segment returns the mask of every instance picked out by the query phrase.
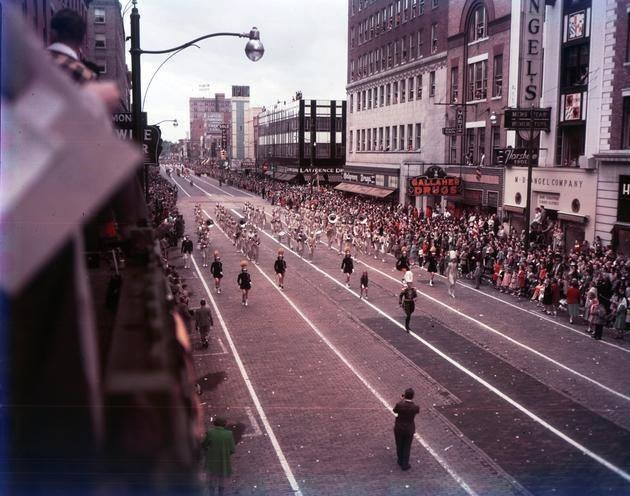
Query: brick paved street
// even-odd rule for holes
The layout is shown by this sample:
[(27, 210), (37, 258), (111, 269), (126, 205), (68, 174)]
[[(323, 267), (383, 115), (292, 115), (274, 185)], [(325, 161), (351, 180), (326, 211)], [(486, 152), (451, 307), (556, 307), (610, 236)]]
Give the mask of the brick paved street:
[[(371, 279), (369, 304), (358, 299), (356, 270), (350, 291), (341, 282), (338, 254), (321, 245), (312, 265), (285, 248), (288, 269), (284, 294), (273, 285), (273, 263), (279, 244), (262, 233), (259, 265), (249, 264), (253, 284), (249, 307), (242, 307), (236, 281), (241, 256), (217, 226), (211, 232), (212, 249), (220, 250), (224, 265), (223, 295), (212, 294), (283, 456), (302, 494), (622, 494), (630, 491), (629, 414), (630, 384), (618, 370), (629, 370), (630, 349), (608, 343), (594, 343), (560, 318), (540, 318), (529, 305), (461, 287), (455, 300), (447, 299), (443, 281), (428, 289), (425, 274), (414, 270), (421, 295), (412, 322), (413, 335), (407, 335), (401, 330), (402, 314), (395, 301), (400, 285), (391, 261), (366, 260)], [(196, 350), (195, 362), (207, 415), (226, 415), (240, 438), (234, 460), (235, 471), (229, 486), (230, 494), (293, 494), (284, 471), (221, 328), (216, 321), (210, 350)], [(193, 228), (192, 205), (199, 203), (211, 217), (218, 201), (238, 215), (245, 200), (262, 205), (262, 200), (207, 178), (196, 178), (194, 187), (179, 179), (180, 203), (189, 233)], [(421, 410), (416, 422), (423, 444), (413, 443), (411, 471), (401, 472), (396, 464), (391, 407), (409, 385), (414, 387)], [(212, 287), (208, 269), (181, 270), (194, 293), (193, 303), (206, 296), (202, 278)], [(171, 263), (183, 265), (176, 256)]]

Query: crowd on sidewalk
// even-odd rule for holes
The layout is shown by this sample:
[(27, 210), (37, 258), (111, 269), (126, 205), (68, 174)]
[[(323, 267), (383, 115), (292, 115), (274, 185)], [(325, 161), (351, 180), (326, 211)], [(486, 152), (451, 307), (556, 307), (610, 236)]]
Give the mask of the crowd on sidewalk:
[(532, 225), (530, 251), (526, 253), (523, 232), (515, 232), (495, 214), (486, 214), (475, 211), (453, 212), (436, 210), (429, 215), (412, 207), (348, 194), (326, 187), (290, 184), (231, 173), (223, 173), (223, 179), (235, 186), (258, 194), (273, 205), (292, 210), (306, 208), (315, 212), (325, 225), (331, 214), (340, 217), (345, 225), (352, 226), (359, 219), (366, 223), (366, 242), (397, 258), (405, 251), (411, 265), (425, 266), (432, 259), (437, 260), (437, 270), (444, 275), (454, 251), (457, 257), (460, 278), (473, 278), (480, 267), (481, 277), (500, 292), (535, 302), (543, 312), (553, 315), (566, 310), (571, 323), (580, 323), (580, 317), (597, 340), (604, 326), (616, 329), (616, 338), (622, 338), (630, 323), (628, 304), (630, 297), (630, 259), (616, 253), (597, 238), (592, 244), (586, 241), (565, 248), (564, 235), (559, 225), (548, 219), (544, 207), (538, 207)]

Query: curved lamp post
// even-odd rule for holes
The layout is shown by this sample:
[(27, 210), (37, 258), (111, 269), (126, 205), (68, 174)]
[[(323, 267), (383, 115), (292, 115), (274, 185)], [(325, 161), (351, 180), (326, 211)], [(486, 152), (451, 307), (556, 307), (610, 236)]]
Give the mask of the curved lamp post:
[[(222, 32), (205, 35), (178, 46), (162, 50), (143, 50), (140, 46), (140, 16), (137, 7), (137, 0), (132, 0), (133, 8), (130, 16), (131, 38), (131, 47), (130, 51), (131, 57), (132, 83), (132, 113), (134, 124), (134, 139), (142, 145), (143, 125), (141, 118), (142, 106), (140, 56), (144, 54), (163, 54), (180, 51), (206, 39), (222, 36), (229, 36), (249, 39), (244, 50), (247, 57), (254, 62), (258, 61), (264, 54), (264, 47), (260, 39), (259, 31), (255, 26), (247, 33)], [(148, 201), (148, 169), (145, 163), (144, 176), (145, 197)]]
[(167, 119), (160, 121), (153, 125), (155, 125), (156, 126), (164, 122), (172, 122), (174, 127), (176, 127), (178, 126), (178, 122), (177, 119)]

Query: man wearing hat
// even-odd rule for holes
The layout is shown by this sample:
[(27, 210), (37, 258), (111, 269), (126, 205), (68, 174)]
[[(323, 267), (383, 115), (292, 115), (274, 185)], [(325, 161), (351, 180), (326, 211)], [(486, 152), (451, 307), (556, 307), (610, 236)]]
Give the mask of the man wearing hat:
[(397, 461), (402, 470), (407, 470), (411, 468), (409, 462), (411, 445), (415, 431), (415, 425), (414, 418), (419, 412), (419, 407), (413, 402), (414, 392), (413, 388), (407, 388), (402, 396), (402, 400), (397, 403), (392, 411), (397, 414), (395, 422), (394, 431), (397, 453)]

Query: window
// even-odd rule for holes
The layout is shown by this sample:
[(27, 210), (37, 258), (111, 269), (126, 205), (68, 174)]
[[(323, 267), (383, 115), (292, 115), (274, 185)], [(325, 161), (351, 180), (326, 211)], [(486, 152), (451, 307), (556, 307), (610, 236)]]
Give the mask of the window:
[(438, 42), (437, 33), (438, 25), (437, 23), (433, 23), (431, 27), (431, 52), (432, 54), (437, 52), (438, 48)]
[(455, 103), (459, 101), (459, 91), (458, 80), (459, 82), (458, 66), (451, 67), (451, 103)]
[(380, 49), (380, 59), (381, 57), (380, 66), (380, 70), (382, 71), (386, 69), (387, 64), (386, 59), (385, 49), (386, 48), (382, 47)]
[(405, 103), (406, 99), (406, 81), (404, 78), (400, 83), (400, 101), (401, 103)]
[(353, 151), (353, 141), (354, 131), (352, 130), (350, 130), (349, 137), (349, 152), (352, 153)]
[(412, 77), (411, 76), (408, 80), (408, 99), (409, 101), (413, 101), (414, 99), (414, 78)]
[(377, 150), (377, 128), (373, 128), (372, 133), (372, 150), (375, 151)]
[(375, 174), (375, 185), (380, 186), (384, 186), (384, 177), (386, 177), (382, 174)]
[(380, 107), (383, 107), (384, 105), (384, 85), (382, 85), (380, 86), (379, 99), (379, 103)]
[(391, 102), (391, 83), (388, 83), (386, 86), (386, 105), (389, 106)]
[(436, 75), (435, 71), (430, 71), (429, 76), (430, 76), (429, 81), (429, 97), (433, 97), (435, 96), (436, 82), (435, 77), (436, 79)]
[(397, 189), (399, 186), (399, 177), (397, 176), (388, 176), (388, 187), (395, 189)]
[(415, 149), (420, 151), (421, 147), (421, 130), (422, 126), (421, 123), (416, 123), (415, 126)]
[(450, 143), (449, 147), (450, 149), (450, 153), (449, 160), (451, 164), (456, 164), (457, 162), (457, 138), (455, 135), (451, 135), (453, 136), (450, 136)]
[(399, 146), (399, 150), (404, 151), (405, 149), (405, 135), (404, 137), (405, 130), (405, 126), (403, 125), (399, 125), (399, 139), (400, 137)]
[(366, 147), (365, 139), (366, 137), (366, 133), (365, 129), (362, 129), (361, 132), (361, 151), (365, 151)]
[(622, 134), (622, 138), (621, 149), (630, 149), (630, 97), (623, 97), (623, 115)]
[(438, 7), (439, 5), (439, 0), (432, 0), (432, 8), (434, 9)]
[(487, 59), (476, 63), (469, 64), (468, 69), (468, 88), (467, 99), (468, 101), (481, 100), (485, 100), (487, 97)]
[(97, 64), (99, 74), (106, 74), (107, 72), (107, 66), (106, 61), (102, 60), (98, 61), (96, 61), (96, 66)]
[(372, 137), (372, 130), (371, 128), (367, 130), (367, 151), (371, 151)]
[(398, 102), (398, 83), (397, 81), (393, 83), (393, 99), (392, 103), (395, 104), (399, 103)]
[(411, 151), (413, 148), (413, 125), (408, 123), (407, 128), (407, 151)]
[(393, 127), (392, 125), (392, 149), (395, 150), (397, 149), (398, 141), (398, 126), (394, 125)]
[(355, 28), (353, 27), (352, 26), (350, 34), (351, 47), (352, 49), (355, 45)]
[(394, 45), (394, 64), (397, 65), (400, 63), (400, 53), (398, 48), (399, 44), (399, 42), (397, 41), (395, 41), (393, 47)]
[(418, 11), (419, 15), (423, 15), (424, 14), (425, 6), (425, 0), (419, 0)]
[(478, 152), (477, 156), (479, 165), (487, 165), (489, 160), (485, 156), (485, 127), (480, 127), (477, 134), (478, 142), (477, 148)]
[(492, 97), (502, 97), (503, 75), (503, 58), (502, 54), (494, 56), (493, 69), (493, 82)]
[(386, 127), (385, 128), (385, 151), (390, 151), (390, 127), (388, 126)]
[(401, 40), (401, 50), (402, 56), (401, 54), (402, 63), (406, 63), (407, 61), (407, 54), (408, 56), (407, 49), (407, 40), (406, 36), (403, 36)]
[(354, 95), (352, 94), (350, 94), (349, 105), (350, 113), (353, 113)]
[(379, 151), (383, 151), (383, 127), (379, 127), (378, 130), (378, 149)]
[(393, 52), (392, 43), (388, 43), (387, 48), (387, 68), (388, 68), (392, 67), (393, 63)]
[(471, 15), (470, 19), (469, 34), (469, 42), (473, 42), (487, 37), (487, 14), (485, 6), (482, 5), (477, 7)]
[(494, 157), (496, 156), (495, 150), (501, 148), (500, 137), (500, 127), (498, 126), (492, 126), (491, 129), (492, 148), (492, 152), (493, 154), (491, 158), (492, 162), (494, 161)]
[(589, 42), (571, 46), (564, 48), (561, 78), (561, 83), (563, 87), (579, 86), (588, 84), (589, 66)]
[(421, 100), (422, 98), (422, 89), (423, 77), (422, 75), (418, 75), (416, 79), (416, 92), (417, 100)]
[(366, 94), (367, 92), (365, 90), (361, 92), (362, 96), (362, 109), (365, 110), (366, 108)]
[(421, 29), (418, 33), (418, 42), (417, 47), (418, 45), (417, 54), (418, 59), (424, 55), (423, 40), (424, 42), (424, 30)]
[(370, 109), (371, 109), (372, 105), (372, 89), (368, 89), (367, 92), (367, 108)]
[(409, 36), (409, 59), (412, 60), (416, 58), (417, 48), (416, 33), (411, 33)]
[(95, 48), (106, 48), (106, 38), (104, 34), (95, 34)]
[(94, 22), (100, 24), (104, 24), (106, 21), (106, 13), (105, 9), (99, 8), (95, 8), (94, 11)]

